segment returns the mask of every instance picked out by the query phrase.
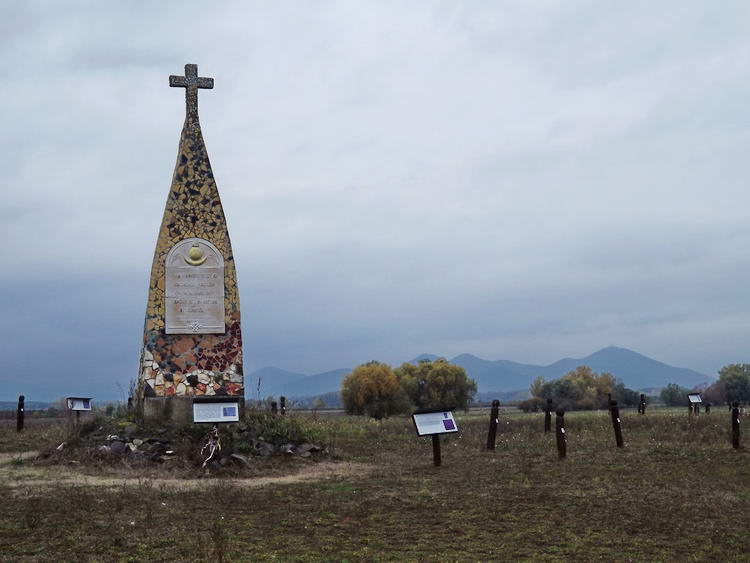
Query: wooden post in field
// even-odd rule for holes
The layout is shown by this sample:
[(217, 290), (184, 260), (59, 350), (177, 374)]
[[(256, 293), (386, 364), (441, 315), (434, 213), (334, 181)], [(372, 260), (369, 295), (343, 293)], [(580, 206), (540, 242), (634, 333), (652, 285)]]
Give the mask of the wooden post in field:
[(545, 433), (547, 432), (551, 432), (551, 421), (552, 399), (548, 397), (546, 404), (545, 410), (544, 429)]
[(280, 400), (280, 412), (282, 416), (286, 414), (286, 397), (281, 395)]
[(25, 402), (25, 395), (20, 395), (18, 399), (17, 414), (17, 432), (21, 432), (24, 426), (25, 408), (24, 402)]
[(133, 397), (128, 397), (127, 404), (127, 410), (128, 412), (132, 412), (133, 408)]
[(556, 436), (558, 455), (560, 459), (565, 459), (567, 451), (566, 436), (564, 426), (564, 409), (561, 407), (556, 410)]
[(711, 405), (710, 403), (706, 403), (705, 406), (705, 410), (706, 414), (709, 414), (710, 412)]
[(498, 424), (499, 411), (499, 407), (500, 403), (499, 400), (493, 400), (491, 410), (487, 441), (487, 450), (494, 450), (496, 443), (496, 436)]
[(433, 434), (432, 437), (433, 454), (434, 466), (441, 466), (441, 455), (440, 438), (440, 434)]
[(624, 447), (623, 439), (622, 435), (621, 422), (619, 415), (619, 409), (617, 401), (612, 401), (611, 412), (611, 417), (615, 435), (617, 448), (621, 448)]
[(271, 404), (271, 410), (272, 414), (276, 415), (278, 412), (278, 406), (276, 401), (272, 401)]
[(641, 414), (645, 414), (646, 410), (646, 403), (645, 394), (641, 394), (640, 396), (639, 413)]
[(733, 448), (738, 449), (740, 446), (740, 421), (739, 404), (735, 401), (732, 405), (732, 442)]

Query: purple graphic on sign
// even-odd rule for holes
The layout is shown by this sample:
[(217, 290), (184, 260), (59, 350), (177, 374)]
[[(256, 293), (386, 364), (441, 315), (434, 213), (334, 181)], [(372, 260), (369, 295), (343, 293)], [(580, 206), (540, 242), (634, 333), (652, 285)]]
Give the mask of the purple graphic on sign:
[(445, 430), (454, 430), (455, 428), (454, 422), (451, 420), (443, 420), (443, 424), (445, 428)]

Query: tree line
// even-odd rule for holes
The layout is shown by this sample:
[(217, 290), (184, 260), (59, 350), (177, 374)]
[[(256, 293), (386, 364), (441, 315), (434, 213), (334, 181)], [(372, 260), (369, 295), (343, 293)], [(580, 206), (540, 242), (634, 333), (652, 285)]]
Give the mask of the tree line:
[(750, 364), (730, 364), (721, 368), (718, 373), (719, 377), (715, 382), (707, 386), (699, 386), (692, 389), (684, 388), (672, 382), (661, 391), (660, 398), (667, 406), (684, 406), (688, 404), (687, 393), (692, 392), (699, 392), (704, 403), (719, 404), (730, 403), (736, 401), (742, 403), (750, 403)]
[(405, 363), (394, 370), (387, 364), (375, 361), (357, 366), (352, 372), (345, 376), (342, 382), (341, 395), (344, 408), (348, 414), (367, 415), (378, 419), (397, 414), (409, 413), (415, 408), (446, 408), (467, 409), (473, 399), (477, 389), (476, 382), (467, 375), (464, 368), (450, 363), (444, 358), (439, 358), (433, 361), (425, 359), (415, 364)]
[(596, 373), (589, 366), (581, 365), (557, 379), (547, 381), (541, 376), (536, 378), (532, 383), (529, 389), (531, 398), (519, 404), (519, 408), (526, 411), (542, 409), (548, 399), (552, 399), (557, 407), (561, 407), (567, 410), (590, 410), (608, 408), (608, 399), (616, 400), (622, 406), (634, 406), (638, 404), (640, 397), (638, 392), (628, 388), (611, 374), (607, 372)]

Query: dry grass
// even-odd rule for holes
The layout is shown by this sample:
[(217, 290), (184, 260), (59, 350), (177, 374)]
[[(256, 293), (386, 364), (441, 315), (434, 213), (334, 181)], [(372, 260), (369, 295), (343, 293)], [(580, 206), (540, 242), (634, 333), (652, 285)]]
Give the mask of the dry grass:
[[(617, 450), (607, 413), (573, 413), (568, 415), (569, 458), (558, 461), (552, 434), (542, 434), (542, 415), (503, 414), (495, 452), (481, 450), (486, 438), (486, 415), (459, 417), (460, 434), (443, 439), (443, 467), (432, 468), (430, 440), (416, 438), (409, 419), (399, 418), (380, 422), (341, 416), (319, 422), (342, 459), (372, 467), (370, 471), (323, 476), (320, 480), (273, 482), (255, 488), (209, 479), (188, 491), (175, 487), (162, 487), (149, 480), (106, 488), (61, 483), (54, 487), (35, 485), (33, 480), (2, 491), (4, 502), (0, 517), (0, 555), (5, 560), (220, 560), (233, 561), (280, 560), (660, 560), (741, 560), (750, 550), (750, 516), (744, 505), (750, 495), (750, 458), (746, 450), (733, 451), (729, 443), (729, 414), (722, 410), (690, 420), (686, 412), (651, 409), (647, 416), (622, 412), (626, 448)], [(26, 460), (4, 465), (3, 482), (28, 472)]]

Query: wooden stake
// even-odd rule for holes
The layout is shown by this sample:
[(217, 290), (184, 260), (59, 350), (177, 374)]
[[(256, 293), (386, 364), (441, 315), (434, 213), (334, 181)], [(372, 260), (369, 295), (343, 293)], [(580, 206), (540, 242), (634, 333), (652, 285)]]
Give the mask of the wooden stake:
[(25, 400), (25, 395), (20, 395), (18, 399), (17, 414), (17, 432), (21, 432), (24, 428), (25, 406), (24, 404)]
[(546, 432), (551, 432), (551, 421), (552, 399), (548, 397), (545, 409), (544, 430)]
[(619, 409), (617, 401), (612, 401), (611, 408), (611, 417), (615, 435), (617, 448), (621, 448), (624, 447), (623, 437), (622, 436), (621, 421), (619, 415)]
[(490, 416), (490, 420), (488, 432), (487, 443), (487, 450), (494, 450), (496, 445), (496, 436), (498, 424), (499, 410), (499, 400), (493, 400), (492, 405)]
[(563, 408), (558, 408), (556, 411), (556, 436), (558, 455), (560, 459), (565, 459), (567, 452), (567, 443), (564, 425), (564, 414), (565, 412)]
[(732, 405), (732, 442), (733, 448), (738, 449), (740, 446), (740, 421), (739, 404), (735, 401)]

